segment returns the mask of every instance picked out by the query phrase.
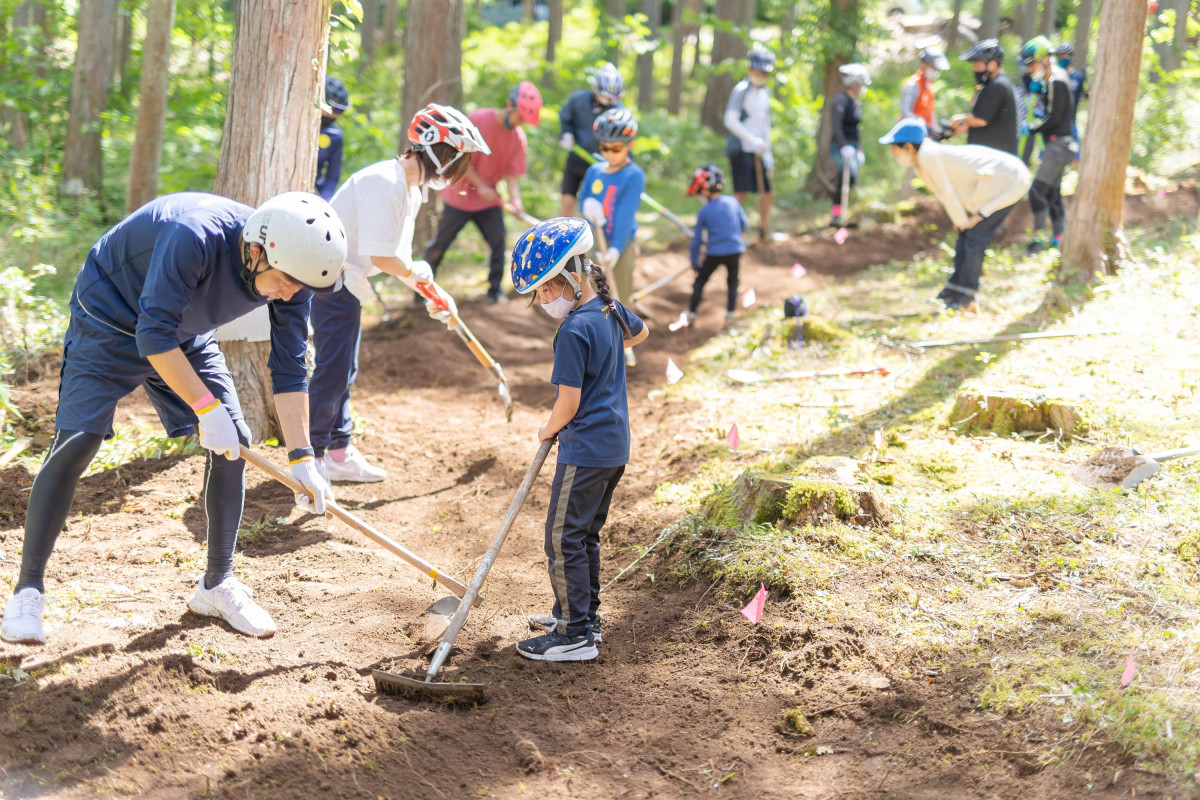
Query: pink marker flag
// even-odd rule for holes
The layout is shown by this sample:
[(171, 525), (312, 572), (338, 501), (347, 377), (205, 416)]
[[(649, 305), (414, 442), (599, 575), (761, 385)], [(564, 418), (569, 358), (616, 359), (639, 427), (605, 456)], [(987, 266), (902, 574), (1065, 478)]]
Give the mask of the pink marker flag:
[(749, 308), (756, 304), (757, 300), (756, 292), (752, 286), (742, 295), (742, 306), (745, 308)]
[(674, 384), (683, 378), (684, 374), (682, 370), (675, 364), (671, 358), (668, 358), (666, 370), (666, 377), (669, 384)]
[(1124, 688), (1131, 682), (1136, 672), (1136, 667), (1134, 659), (1137, 647), (1128, 656), (1125, 668), (1121, 677), (1120, 687)]
[(1166, 199), (1167, 195), (1164, 189), (1160, 189), (1157, 194), (1157, 199), (1162, 200)]
[(688, 319), (687, 312), (681, 312), (679, 318), (668, 325), (668, 329), (673, 332), (685, 327), (688, 327), (689, 323)]
[(842, 245), (847, 239), (849, 234), (845, 227), (841, 228), (835, 233), (834, 238), (835, 242), (839, 245)]
[(764, 583), (760, 583), (760, 588), (753, 599), (739, 612), (752, 624), (757, 624), (760, 620), (762, 616), (768, 594)]
[(740, 442), (738, 431), (736, 423), (734, 423), (731, 427), (727, 435), (727, 440), (732, 450), (737, 450)]
[(795, 262), (791, 268), (791, 276), (794, 278), (798, 278), (802, 277), (806, 274), (806, 270), (804, 266), (798, 262)]

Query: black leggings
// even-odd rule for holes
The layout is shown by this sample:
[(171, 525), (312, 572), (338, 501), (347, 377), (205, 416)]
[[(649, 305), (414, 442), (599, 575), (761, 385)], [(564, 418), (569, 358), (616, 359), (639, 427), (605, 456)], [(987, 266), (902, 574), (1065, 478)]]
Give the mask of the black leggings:
[[(42, 467), (33, 483), (27, 510), (21, 569), (15, 590), (31, 586), (44, 593), (44, 573), (58, 536), (68, 517), (79, 479), (96, 454), (103, 440), (103, 435), (69, 430), (58, 430)], [(230, 461), (223, 456), (208, 452), (204, 481), (204, 498), (207, 520), (208, 558), (205, 585), (210, 588), (232, 574), (232, 560), (244, 502), (244, 460)], [(244, 422), (237, 420), (236, 424), (242, 444), (248, 444), (250, 437)]]
[(693, 313), (697, 311), (705, 285), (719, 266), (725, 266), (727, 271), (727, 311), (735, 311), (738, 292), (740, 254), (736, 254), (714, 256), (710, 255), (706, 256), (695, 278), (688, 310)]

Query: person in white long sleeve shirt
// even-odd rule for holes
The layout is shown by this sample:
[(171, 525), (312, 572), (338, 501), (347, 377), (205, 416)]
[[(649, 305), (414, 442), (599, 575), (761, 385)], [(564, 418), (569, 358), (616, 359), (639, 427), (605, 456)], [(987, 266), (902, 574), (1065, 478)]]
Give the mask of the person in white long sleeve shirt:
[(987, 249), (1017, 202), (1026, 194), (1032, 181), (1029, 170), (1017, 156), (989, 147), (978, 145), (943, 145), (926, 138), (927, 130), (922, 122), (911, 118), (900, 121), (879, 142), (891, 146), (891, 153), (902, 166), (911, 166), (928, 189), (939, 199), (959, 233), (955, 249), (954, 270), (938, 297), (948, 309), (973, 310)]
[(728, 101), (723, 122), (730, 133), (726, 142), (726, 154), (730, 161), (734, 193), (739, 203), (744, 204), (747, 193), (756, 193), (758, 197), (760, 240), (768, 238), (773, 194), (771, 179), (774, 163), (771, 145), (770, 92), (766, 85), (768, 78), (775, 68), (775, 54), (756, 43), (748, 55), (748, 75), (735, 86)]

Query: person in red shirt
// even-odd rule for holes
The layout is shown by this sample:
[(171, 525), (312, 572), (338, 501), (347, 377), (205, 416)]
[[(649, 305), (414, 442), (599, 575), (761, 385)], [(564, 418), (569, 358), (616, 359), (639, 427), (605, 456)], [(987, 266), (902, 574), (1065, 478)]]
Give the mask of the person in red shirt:
[(445, 206), (434, 241), (426, 248), (425, 257), (435, 276), (447, 249), (465, 225), (473, 221), (491, 250), (487, 302), (494, 305), (502, 299), (501, 282), (504, 272), (506, 231), (504, 223), (505, 200), (496, 189), (502, 178), (506, 181), (508, 198), (507, 205), (518, 217), (524, 213), (518, 179), (526, 173), (527, 143), (522, 123), (537, 127), (543, 102), (539, 90), (530, 82), (524, 81), (511, 91), (503, 108), (478, 110), (468, 115), (491, 148), (491, 155), (475, 154), (465, 177), (440, 192)]
[(949, 68), (948, 60), (940, 48), (932, 46), (922, 49), (920, 60), (920, 68), (903, 83), (900, 107), (901, 119), (910, 117), (921, 119), (929, 131), (937, 131), (940, 127), (935, 111), (936, 95), (934, 84), (942, 72)]

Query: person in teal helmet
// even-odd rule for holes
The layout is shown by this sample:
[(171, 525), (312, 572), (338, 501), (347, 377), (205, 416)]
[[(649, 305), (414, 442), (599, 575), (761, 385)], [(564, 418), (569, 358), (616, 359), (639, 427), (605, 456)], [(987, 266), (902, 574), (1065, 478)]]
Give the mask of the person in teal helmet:
[(546, 633), (516, 644), (520, 656), (540, 661), (584, 661), (596, 658), (600, 640), (600, 537), (615, 491), (630, 456), (630, 436), (625, 364), (621, 353), (645, 340), (649, 332), (644, 322), (613, 299), (605, 272), (588, 257), (594, 245), (591, 229), (583, 219), (560, 217), (540, 222), (521, 236), (512, 253), (511, 280), (518, 293), (531, 296), (550, 317), (561, 321), (553, 339), (554, 363), (551, 379), (557, 390), (552, 414), (538, 432), (539, 442), (558, 438), (559, 451), (545, 528), (545, 549), (555, 601), (551, 614), (529, 616), (530, 626)]

